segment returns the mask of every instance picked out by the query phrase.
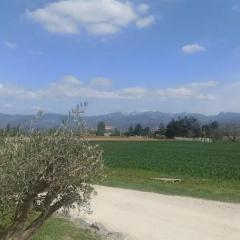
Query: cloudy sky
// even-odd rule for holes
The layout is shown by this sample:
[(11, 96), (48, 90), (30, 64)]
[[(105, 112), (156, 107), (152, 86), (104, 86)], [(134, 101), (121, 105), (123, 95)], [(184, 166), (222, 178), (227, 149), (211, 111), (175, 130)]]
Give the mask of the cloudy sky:
[(88, 114), (102, 114), (112, 112), (151, 111), (174, 112), (198, 112), (208, 114), (213, 114), (223, 111), (240, 112), (240, 0), (117, 0), (0, 0), (0, 112), (9, 113), (33, 113), (40, 109), (49, 112), (58, 112), (63, 113), (83, 100), (89, 102)]

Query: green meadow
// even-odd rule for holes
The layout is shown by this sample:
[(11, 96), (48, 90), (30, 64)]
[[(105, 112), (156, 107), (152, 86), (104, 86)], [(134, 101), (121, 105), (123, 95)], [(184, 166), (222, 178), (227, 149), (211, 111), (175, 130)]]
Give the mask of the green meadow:
[[(240, 202), (240, 144), (226, 143), (209, 143), (170, 141), (138, 142), (122, 142), (106, 141), (104, 142), (96, 142), (104, 149), (104, 159), (107, 171), (107, 177), (103, 184), (109, 186), (128, 188), (174, 195), (179, 195), (197, 197), (216, 200), (234, 202)], [(162, 177), (171, 178), (179, 178), (183, 181), (180, 183), (167, 183), (153, 179)]]

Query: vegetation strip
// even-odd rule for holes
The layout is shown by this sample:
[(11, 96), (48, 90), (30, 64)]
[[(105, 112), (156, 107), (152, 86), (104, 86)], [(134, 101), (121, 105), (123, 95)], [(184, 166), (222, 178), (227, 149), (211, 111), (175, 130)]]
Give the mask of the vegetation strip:
[(75, 224), (74, 223), (62, 218), (51, 218), (45, 223), (39, 233), (30, 240), (99, 240), (102, 239), (90, 230), (81, 228)]

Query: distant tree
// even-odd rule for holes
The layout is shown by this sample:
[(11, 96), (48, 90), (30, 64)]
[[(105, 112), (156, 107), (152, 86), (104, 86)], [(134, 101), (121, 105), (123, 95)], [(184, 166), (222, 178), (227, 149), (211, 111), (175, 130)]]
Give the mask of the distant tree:
[(5, 132), (8, 134), (10, 134), (11, 130), (11, 125), (8, 123), (5, 129)]
[(219, 123), (217, 121), (213, 121), (213, 122), (209, 124), (210, 132), (210, 137), (215, 139), (219, 139), (221, 137), (221, 133)]
[(15, 126), (17, 127), (12, 127), (10, 130), (10, 135), (13, 136), (14, 136), (20, 133), (20, 125)]
[(156, 135), (161, 136), (165, 136), (166, 132), (166, 128), (162, 122), (159, 127), (154, 133), (155, 136), (158, 136)]
[(106, 130), (105, 127), (105, 123), (103, 122), (99, 122), (97, 126), (97, 128), (96, 135), (99, 136), (104, 136)]
[(133, 126), (130, 126), (127, 132), (125, 132), (125, 135), (129, 137), (130, 136), (134, 136), (133, 130), (134, 132)]
[(115, 128), (112, 133), (111, 136), (120, 136), (121, 134), (121, 132), (116, 128)]
[(134, 126), (130, 126), (128, 130), (125, 134), (127, 136), (150, 136), (151, 134), (151, 129), (149, 127), (143, 128), (141, 124), (136, 124), (134, 128), (132, 127)]
[(204, 137), (216, 139), (220, 138), (222, 134), (221, 135), (221, 130), (218, 122), (216, 121), (214, 121), (208, 124), (203, 125), (202, 128), (202, 136)]
[(238, 141), (237, 140), (237, 137), (240, 136), (240, 125), (235, 123), (229, 123), (222, 126), (223, 131), (223, 135), (229, 139), (229, 141), (234, 142)]
[(213, 122), (209, 124), (211, 129), (219, 129), (219, 123), (217, 121), (213, 121)]
[(20, 133), (20, 125), (14, 126), (12, 126), (8, 123), (5, 128), (3, 132), (4, 133), (7, 135), (12, 136), (14, 136)]
[(187, 127), (187, 137), (200, 137), (201, 135), (201, 126), (197, 119), (193, 117), (187, 117), (189, 118), (184, 118), (185, 123)]
[(152, 133), (150, 128), (148, 127), (147, 127), (143, 129), (142, 132), (142, 136), (145, 136), (150, 137)]
[(179, 120), (174, 120), (174, 119), (167, 125), (166, 132), (166, 137), (170, 138), (179, 137), (197, 137), (201, 136), (201, 128), (199, 123), (196, 118), (190, 117), (186, 117), (182, 118), (177, 119)]
[(178, 126), (177, 121), (173, 119), (173, 121), (172, 119), (168, 125), (167, 126), (166, 131), (165, 135), (166, 133), (166, 137), (170, 138), (174, 138), (174, 137), (179, 135), (180, 131), (179, 127)]
[(210, 135), (210, 128), (209, 124), (204, 124), (206, 125), (202, 125), (202, 137), (208, 137), (209, 139)]
[(159, 127), (159, 131), (160, 135), (165, 135), (166, 131), (166, 128), (162, 122)]
[(133, 132), (134, 135), (138, 136), (142, 136), (143, 134), (143, 128), (141, 124), (137, 124), (134, 129)]

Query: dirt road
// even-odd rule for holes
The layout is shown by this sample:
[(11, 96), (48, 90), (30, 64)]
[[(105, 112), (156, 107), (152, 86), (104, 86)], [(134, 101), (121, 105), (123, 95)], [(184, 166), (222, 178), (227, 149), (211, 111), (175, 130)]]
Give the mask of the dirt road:
[[(94, 211), (92, 215), (84, 217), (90, 222), (97, 222), (103, 224), (108, 230), (120, 232), (126, 234), (126, 239), (137, 240), (227, 240), (240, 240), (240, 205), (224, 203), (188, 198), (162, 195), (158, 194), (104, 187), (97, 186), (98, 195), (93, 199), (92, 206)], [(72, 217), (77, 217), (76, 213), (72, 212)]]

